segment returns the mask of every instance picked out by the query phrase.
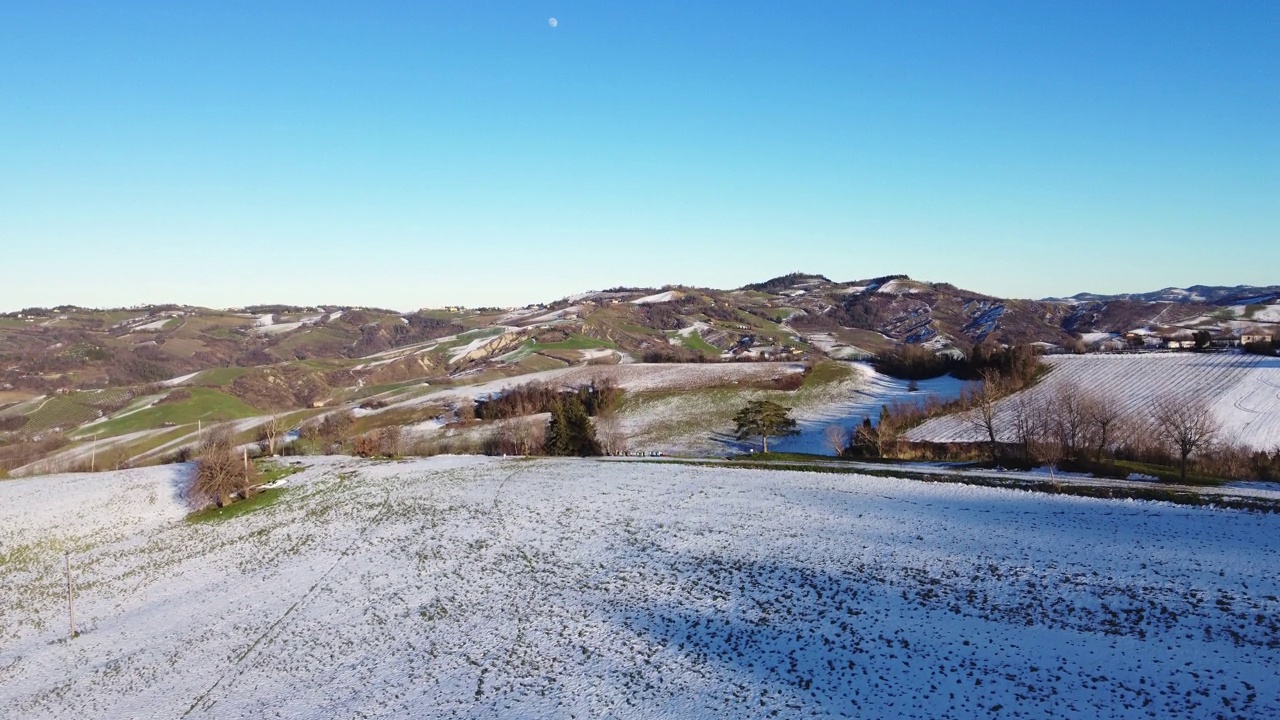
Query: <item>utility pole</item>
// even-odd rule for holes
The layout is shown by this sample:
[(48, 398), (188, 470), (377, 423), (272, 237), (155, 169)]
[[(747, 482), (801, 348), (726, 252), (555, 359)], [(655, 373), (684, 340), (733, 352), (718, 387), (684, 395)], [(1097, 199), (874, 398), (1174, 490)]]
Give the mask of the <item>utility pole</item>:
[(77, 634), (75, 627), (73, 605), (73, 590), (69, 551), (64, 551), (65, 568), (67, 585), (67, 595), (70, 631), (70, 637), (75, 638)]
[(96, 472), (96, 440), (99, 432), (94, 432), (93, 439), (91, 449), (91, 472)]

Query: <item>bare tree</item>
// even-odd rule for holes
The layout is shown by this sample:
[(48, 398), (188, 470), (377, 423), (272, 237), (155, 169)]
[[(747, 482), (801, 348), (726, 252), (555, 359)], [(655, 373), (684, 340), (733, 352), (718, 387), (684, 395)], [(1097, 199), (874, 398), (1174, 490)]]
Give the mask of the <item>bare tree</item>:
[(269, 420), (259, 427), (259, 445), (263, 452), (271, 456), (275, 456), (278, 442), (287, 430), (283, 417), (277, 414), (271, 416)]
[(843, 427), (837, 424), (832, 424), (825, 427), (824, 434), (829, 449), (838, 457), (843, 455), (848, 448), (850, 443), (850, 433)]
[(1088, 393), (1083, 400), (1083, 409), (1086, 422), (1089, 428), (1088, 434), (1092, 441), (1094, 460), (1100, 462), (1105, 452), (1117, 442), (1122, 433), (1125, 417), (1122, 406), (1112, 396), (1094, 393)]
[(1033, 436), (1032, 445), (1035, 459), (1049, 468), (1051, 481), (1055, 482), (1054, 473), (1059, 468), (1064, 456), (1064, 448), (1058, 436), (1056, 422), (1048, 413), (1042, 413), (1037, 419), (1036, 425), (1032, 431)]
[(1197, 451), (1203, 450), (1213, 442), (1220, 430), (1220, 426), (1206, 402), (1181, 399), (1175, 396), (1166, 396), (1156, 400), (1151, 409), (1152, 429), (1164, 442), (1176, 449), (1179, 456), (1180, 479), (1185, 482), (1188, 458)]
[(459, 403), (456, 409), (456, 414), (458, 422), (463, 423), (469, 423), (476, 418), (475, 402), (467, 398), (463, 398)]
[[(518, 454), (527, 456), (540, 453), (545, 443), (547, 425), (543, 422), (529, 422), (525, 421), (516, 423), (516, 449)], [(625, 452), (625, 445), (621, 450)]]
[(882, 405), (880, 414), (876, 424), (874, 437), (876, 446), (877, 457), (883, 458), (892, 456), (896, 457), (898, 445), (898, 440), (903, 428), (903, 414), (887, 406)]
[(1038, 457), (1038, 447), (1044, 435), (1045, 412), (1043, 404), (1029, 392), (1018, 392), (1011, 400), (1011, 412), (1015, 439), (1025, 459), (1032, 460)]
[(1004, 385), (1001, 376), (993, 370), (987, 370), (982, 373), (982, 386), (971, 396), (971, 408), (962, 415), (969, 425), (984, 435), (989, 443), (992, 463), (998, 462), (999, 457), (997, 404), (1003, 393)]
[(399, 456), (402, 450), (402, 439), (403, 435), (401, 426), (392, 425), (379, 429), (377, 434), (378, 446), (378, 451), (381, 456), (389, 458), (393, 458)]
[(1054, 433), (1062, 447), (1062, 454), (1067, 458), (1078, 458), (1082, 453), (1082, 449), (1089, 444), (1087, 437), (1089, 426), (1084, 399), (1084, 394), (1078, 385), (1069, 382), (1058, 384), (1048, 407)]
[(594, 422), (597, 438), (601, 444), (602, 450), (606, 455), (620, 455), (625, 453), (627, 448), (627, 437), (620, 420), (614, 412), (606, 411), (595, 417)]
[(882, 458), (897, 456), (898, 440), (903, 424), (903, 418), (912, 416), (921, 412), (914, 404), (898, 403), (892, 407), (882, 406), (878, 421), (874, 425), (869, 417), (865, 417), (862, 423), (845, 435), (845, 448), (851, 448), (855, 455)]

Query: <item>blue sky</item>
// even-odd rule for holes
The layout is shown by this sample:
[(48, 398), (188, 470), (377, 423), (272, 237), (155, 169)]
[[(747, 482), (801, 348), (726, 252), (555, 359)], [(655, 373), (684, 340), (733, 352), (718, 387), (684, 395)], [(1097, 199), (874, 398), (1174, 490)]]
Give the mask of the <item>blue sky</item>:
[(847, 280), (898, 272), (1010, 297), (1149, 290), (1173, 284), (1280, 284), (1280, 3), (952, 2), (420, 2), (414, 3), (116, 2), (3, 3), (0, 14), (0, 309), (64, 303), (105, 306), (164, 301), (224, 306), (264, 302), (365, 304), (405, 309), (446, 304), (518, 305), (609, 286), (683, 284), (729, 288), (798, 269)]

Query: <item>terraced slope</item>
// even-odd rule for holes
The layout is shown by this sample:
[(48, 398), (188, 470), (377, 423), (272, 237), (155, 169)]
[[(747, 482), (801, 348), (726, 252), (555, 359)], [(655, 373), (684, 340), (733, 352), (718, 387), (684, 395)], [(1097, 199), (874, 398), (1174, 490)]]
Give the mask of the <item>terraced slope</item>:
[[(1280, 446), (1280, 359), (1224, 353), (1204, 354), (1163, 354), (1058, 356), (1045, 359), (1053, 369), (1042, 382), (1026, 392), (1037, 402), (1046, 402), (1062, 386), (1070, 384), (1119, 401), (1130, 417), (1145, 418), (1155, 399), (1172, 396), (1185, 402), (1207, 402), (1222, 426), (1224, 437), (1256, 449), (1270, 450)], [(942, 442), (979, 442), (982, 435), (959, 416), (949, 416), (927, 422), (905, 435), (908, 440)], [(1001, 440), (1013, 441), (1014, 437), (1010, 408), (1016, 399), (1008, 397), (997, 406), (997, 419), (1002, 419)]]

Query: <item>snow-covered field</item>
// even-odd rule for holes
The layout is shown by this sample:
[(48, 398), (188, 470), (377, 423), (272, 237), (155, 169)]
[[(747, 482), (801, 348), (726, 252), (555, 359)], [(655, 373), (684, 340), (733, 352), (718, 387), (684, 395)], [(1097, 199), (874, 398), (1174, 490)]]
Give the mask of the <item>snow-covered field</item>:
[[(308, 457), (311, 466), (274, 505), (213, 524), (188, 524), (176, 496), (183, 470), (171, 466), (89, 476), (46, 477), (0, 483), (0, 716), (7, 718), (634, 717), (638, 718), (891, 717), (1275, 717), (1280, 711), (1279, 516), (1140, 502), (1104, 501), (870, 477), (611, 462), (440, 458), (394, 464)], [(81, 637), (67, 641), (61, 550), (73, 550)]]
[[(1068, 383), (1118, 401), (1133, 418), (1146, 418), (1154, 401), (1167, 395), (1189, 402), (1202, 401), (1209, 403), (1214, 416), (1221, 424), (1223, 437), (1256, 449), (1270, 450), (1280, 446), (1280, 358), (1221, 353), (1211, 354), (1172, 353), (1158, 354), (1055, 356), (1044, 358), (1054, 369), (1028, 393), (1040, 400), (1046, 400)], [(946, 442), (976, 441), (981, 435), (961, 417), (950, 416), (930, 421), (907, 433), (907, 439)], [(998, 405), (997, 421), (1004, 425), (1002, 439), (1013, 440), (1011, 398)]]
[(770, 440), (770, 449), (775, 451), (820, 454), (834, 454), (826, 433), (828, 426), (836, 425), (851, 432), (867, 417), (876, 422), (883, 407), (899, 402), (916, 403), (931, 398), (948, 401), (959, 397), (964, 390), (974, 384), (947, 376), (917, 382), (918, 389), (912, 392), (909, 381), (896, 379), (875, 371), (869, 364), (850, 363), (855, 375), (852, 381), (838, 388), (840, 394), (826, 402), (798, 408), (794, 415), (798, 421), (798, 435)]
[(769, 363), (648, 364), (644, 363), (627, 363), (615, 365), (578, 366), (524, 374), (476, 384), (436, 390), (404, 400), (392, 400), (387, 409), (484, 397), (520, 385), (533, 382), (552, 383), (571, 388), (608, 379), (629, 392), (676, 391), (736, 384), (746, 384), (772, 381), (804, 370), (803, 363)]
[(669, 302), (677, 298), (678, 294), (674, 291), (667, 291), (634, 299), (630, 301), (633, 304), (652, 304)]

